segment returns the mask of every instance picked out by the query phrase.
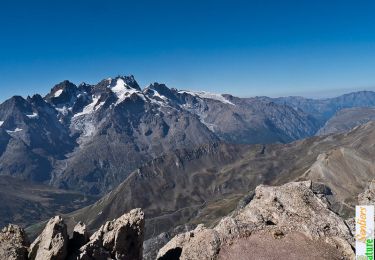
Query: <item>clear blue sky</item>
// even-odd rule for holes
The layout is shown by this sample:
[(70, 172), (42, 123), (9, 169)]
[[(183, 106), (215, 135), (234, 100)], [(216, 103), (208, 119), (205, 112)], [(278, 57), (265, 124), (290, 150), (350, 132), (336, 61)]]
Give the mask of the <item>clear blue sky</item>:
[(106, 77), (133, 73), (142, 86), (154, 81), (163, 82), (172, 87), (234, 94), (241, 96), (264, 95), (276, 96), (293, 94), (314, 95), (334, 94), (357, 89), (369, 89), (375, 87), (375, 1), (296, 0), (223, 1), (189, 1), (137, 0), (130, 1), (98, 0), (50, 0), (46, 1), (30, 0), (1, 0), (0, 8), (0, 100), (19, 94), (47, 93), (53, 85), (65, 79), (78, 83), (83, 82), (94, 83)]

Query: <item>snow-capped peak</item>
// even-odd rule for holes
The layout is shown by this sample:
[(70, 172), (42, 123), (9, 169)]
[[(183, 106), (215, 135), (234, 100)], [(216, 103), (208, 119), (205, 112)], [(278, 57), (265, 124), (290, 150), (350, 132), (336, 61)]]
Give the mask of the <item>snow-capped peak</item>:
[(119, 78), (118, 80), (117, 78), (116, 85), (111, 88), (111, 89), (119, 98), (127, 92), (128, 88), (127, 89), (127, 84), (125, 82), (122, 78)]
[(115, 85), (111, 86), (112, 85), (108, 86), (111, 88), (112, 92), (114, 92), (118, 98), (118, 101), (115, 103), (118, 104), (120, 103), (128, 97), (130, 97), (133, 93), (137, 93), (143, 95), (143, 93), (137, 89), (133, 88), (127, 84), (123, 78), (118, 78), (116, 81)]

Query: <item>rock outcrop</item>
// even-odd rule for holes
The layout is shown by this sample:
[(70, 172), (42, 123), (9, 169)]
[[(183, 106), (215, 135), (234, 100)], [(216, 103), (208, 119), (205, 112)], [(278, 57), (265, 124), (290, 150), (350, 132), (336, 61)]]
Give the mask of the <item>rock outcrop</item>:
[(84, 223), (78, 223), (74, 228), (72, 238), (68, 238), (67, 227), (60, 215), (50, 219), (42, 232), (31, 245), (30, 248), (27, 238), (23, 229), (14, 225), (10, 225), (2, 230), (0, 234), (0, 259), (19, 260), (99, 260), (104, 259), (108, 260), (112, 259), (117, 260), (141, 260), (143, 251), (144, 229), (144, 212), (140, 209), (135, 209), (117, 219), (108, 222), (102, 226), (90, 238)]
[(21, 227), (11, 224), (6, 227), (0, 232), (0, 259), (15, 260), (27, 260), (29, 243), (25, 233)]
[(70, 255), (79, 255), (79, 249), (87, 243), (89, 242), (89, 234), (88, 232), (85, 224), (81, 222), (77, 223), (73, 230), (72, 238), (70, 239), (69, 244), (69, 251)]
[(96, 232), (92, 235), (89, 242), (80, 249), (81, 252), (79, 258), (84, 260), (95, 259), (124, 259), (141, 260), (143, 252), (144, 226), (144, 213), (139, 209), (135, 209), (115, 220), (106, 223)]
[[(159, 251), (157, 259), (226, 259), (230, 258), (245, 259), (245, 255), (253, 255), (255, 260), (259, 257), (266, 257), (266, 259), (282, 259), (283, 255), (289, 259), (344, 259), (351, 259), (354, 255), (353, 248), (354, 242), (352, 233), (343, 219), (329, 209), (329, 203), (325, 196), (325, 189), (316, 189), (311, 181), (289, 183), (279, 187), (261, 186), (256, 187), (255, 195), (248, 205), (236, 212), (231, 216), (222, 219), (218, 225), (212, 229), (199, 226), (193, 231), (175, 236), (172, 240)], [(275, 248), (265, 246), (274, 244)]]
[(33, 260), (37, 260), (41, 259), (46, 260), (52, 260), (65, 259), (68, 253), (68, 241), (69, 239), (67, 231), (67, 227), (63, 220), (59, 215), (55, 217), (50, 219), (42, 233), (37, 237), (35, 241), (31, 244), (29, 252), (29, 259)]

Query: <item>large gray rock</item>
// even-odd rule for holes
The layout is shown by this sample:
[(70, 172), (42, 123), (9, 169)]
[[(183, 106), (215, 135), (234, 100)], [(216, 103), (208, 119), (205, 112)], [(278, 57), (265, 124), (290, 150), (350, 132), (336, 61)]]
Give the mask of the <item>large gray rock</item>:
[(6, 227), (0, 232), (0, 259), (13, 260), (27, 260), (29, 242), (23, 229), (18, 226), (10, 224)]
[(153, 237), (144, 241), (143, 246), (143, 260), (155, 260), (157, 256), (159, 249), (160, 249), (165, 245), (175, 236), (181, 233), (194, 230), (196, 226), (197, 225), (189, 224), (185, 224), (179, 226), (168, 232), (164, 232), (155, 237)]
[(212, 229), (206, 229), (203, 225), (199, 225), (196, 229), (192, 231), (177, 235), (165, 246), (159, 251), (158, 258), (159, 260), (166, 259), (178, 259), (175, 257), (180, 257), (179, 259), (212, 259), (217, 256), (220, 249), (221, 243), (221, 239), (220, 235), (216, 230)]
[(135, 209), (115, 220), (110, 221), (105, 224), (96, 232), (90, 237), (90, 241), (80, 249), (81, 253), (79, 259), (87, 260), (92, 259), (105, 259), (128, 260), (141, 260), (143, 251), (144, 227), (144, 213), (139, 209)]
[[(314, 257), (335, 259), (339, 256), (345, 259), (351, 259), (355, 256), (353, 250), (354, 242), (352, 234), (348, 227), (342, 219), (330, 209), (324, 193), (319, 195), (310, 181), (289, 183), (279, 187), (261, 186), (256, 187), (254, 199), (244, 208), (230, 216), (222, 219), (216, 227), (211, 229), (200, 226), (194, 231), (178, 235), (160, 250), (158, 254), (158, 259), (170, 259), (169, 257), (178, 255), (179, 259), (223, 259), (230, 256), (239, 259), (246, 259), (240, 250), (244, 250), (249, 254), (253, 253), (258, 257), (267, 257), (267, 259), (276, 259), (280, 252), (270, 249), (266, 252), (257, 250), (259, 240), (269, 244), (274, 239), (282, 239), (276, 243), (281, 250), (284, 246), (290, 251), (296, 250), (296, 254), (293, 259), (301, 259), (310, 253), (302, 248), (314, 251)], [(236, 245), (243, 245), (237, 249)], [(298, 240), (300, 244), (294, 244)]]
[(61, 260), (65, 259), (68, 253), (68, 240), (67, 227), (63, 220), (59, 215), (50, 219), (45, 227), (43, 231), (30, 246), (29, 255), (30, 260)]

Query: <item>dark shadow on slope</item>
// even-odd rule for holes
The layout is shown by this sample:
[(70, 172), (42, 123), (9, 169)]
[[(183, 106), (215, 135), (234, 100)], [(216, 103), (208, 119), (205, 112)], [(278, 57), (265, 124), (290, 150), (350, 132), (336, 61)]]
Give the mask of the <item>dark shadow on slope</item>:
[(174, 248), (170, 250), (163, 256), (157, 259), (160, 260), (179, 260), (182, 252), (182, 248), (178, 247), (176, 248)]

